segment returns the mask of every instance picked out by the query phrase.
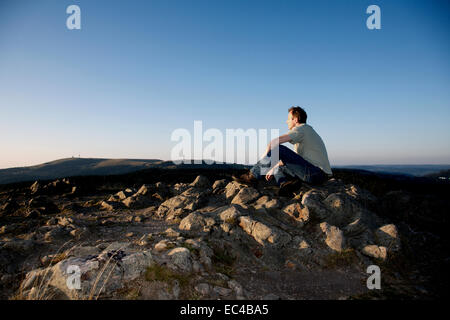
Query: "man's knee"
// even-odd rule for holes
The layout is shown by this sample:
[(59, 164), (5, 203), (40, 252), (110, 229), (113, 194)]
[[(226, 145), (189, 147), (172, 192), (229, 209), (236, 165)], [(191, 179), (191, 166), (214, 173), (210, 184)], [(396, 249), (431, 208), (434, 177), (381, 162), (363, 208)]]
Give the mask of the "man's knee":
[(290, 149), (283, 145), (279, 145), (269, 150), (268, 156), (271, 156), (273, 154), (279, 154), (277, 155), (283, 154), (287, 151), (291, 150)]

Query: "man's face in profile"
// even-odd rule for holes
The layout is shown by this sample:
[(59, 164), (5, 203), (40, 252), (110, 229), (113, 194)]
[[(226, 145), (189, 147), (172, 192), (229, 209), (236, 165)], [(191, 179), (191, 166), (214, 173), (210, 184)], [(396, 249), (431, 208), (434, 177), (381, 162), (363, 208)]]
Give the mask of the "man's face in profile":
[(296, 118), (293, 118), (292, 114), (290, 111), (288, 114), (288, 118), (286, 122), (288, 126), (288, 129), (291, 130), (297, 123), (298, 122)]

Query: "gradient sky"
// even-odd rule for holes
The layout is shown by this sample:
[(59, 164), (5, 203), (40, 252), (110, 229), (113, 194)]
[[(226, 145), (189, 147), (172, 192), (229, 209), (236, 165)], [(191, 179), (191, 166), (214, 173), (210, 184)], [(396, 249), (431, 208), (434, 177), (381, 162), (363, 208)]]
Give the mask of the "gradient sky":
[[(449, 1), (377, 0), (308, 1), (190, 0), (107, 1), (55, 0), (48, 1), (0, 0), (0, 168), (34, 165), (48, 161), (74, 156), (104, 158), (170, 159), (170, 151), (177, 144), (169, 139), (176, 128), (193, 129), (194, 120), (203, 120), (203, 129), (216, 128), (270, 129), (275, 128), (286, 134), (287, 109), (293, 105), (303, 106), (308, 114), (308, 121), (324, 139), (332, 165), (361, 164), (450, 164), (450, 42)], [(73, 3), (81, 7), (81, 30), (68, 30), (66, 8)], [(368, 30), (366, 9), (371, 3), (381, 7), (381, 30)]]

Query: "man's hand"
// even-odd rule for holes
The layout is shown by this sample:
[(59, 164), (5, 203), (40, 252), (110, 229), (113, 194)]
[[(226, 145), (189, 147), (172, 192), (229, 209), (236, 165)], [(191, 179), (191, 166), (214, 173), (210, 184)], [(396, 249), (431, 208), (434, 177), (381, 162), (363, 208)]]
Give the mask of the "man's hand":
[(265, 177), (267, 181), (270, 181), (274, 175), (273, 173), (276, 168), (280, 166), (283, 166), (284, 164), (281, 159), (274, 167), (270, 169), (268, 173), (267, 173)]
[(267, 181), (270, 181), (273, 177), (273, 172), (275, 167), (273, 167), (266, 175), (265, 177)]

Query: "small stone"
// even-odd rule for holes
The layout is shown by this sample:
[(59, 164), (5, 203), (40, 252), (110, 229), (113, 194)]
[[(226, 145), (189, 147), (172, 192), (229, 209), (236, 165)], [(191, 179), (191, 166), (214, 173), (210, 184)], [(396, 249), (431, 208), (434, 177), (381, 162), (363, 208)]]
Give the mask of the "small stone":
[(206, 283), (199, 283), (194, 287), (196, 291), (200, 293), (201, 295), (205, 296), (209, 294), (210, 292), (210, 285)]
[(114, 209), (113, 203), (111, 203), (107, 201), (102, 201), (100, 205), (102, 209), (109, 211), (115, 210)]
[(386, 247), (393, 251), (398, 251), (400, 248), (401, 243), (400, 240), (396, 226), (393, 224), (389, 224), (381, 227), (375, 231), (375, 235), (377, 240), (377, 243), (382, 246)]
[(222, 179), (220, 180), (216, 180), (213, 185), (212, 188), (214, 190), (216, 190), (221, 189), (225, 187), (227, 183), (226, 179)]
[(228, 283), (228, 287), (233, 290), (237, 297), (238, 296), (242, 296), (244, 295), (243, 288), (236, 280), (229, 280)]
[(161, 252), (167, 250), (168, 246), (168, 241), (166, 240), (162, 240), (160, 241), (156, 244), (155, 244), (154, 248), (157, 252)]
[(387, 257), (387, 248), (382, 246), (371, 245), (367, 245), (369, 246), (365, 246), (362, 250), (362, 253), (370, 257), (372, 257), (378, 259), (385, 260)]
[(215, 292), (221, 296), (225, 297), (230, 295), (232, 292), (232, 290), (230, 289), (217, 286), (215, 286), (214, 289)]
[(222, 221), (229, 222), (236, 222), (238, 217), (242, 215), (242, 213), (234, 206), (230, 206), (230, 207), (226, 209), (219, 213), (219, 217)]
[(169, 237), (179, 237), (180, 235), (180, 233), (176, 231), (172, 228), (168, 228), (165, 232), (165, 234)]
[(180, 230), (201, 230), (206, 224), (205, 220), (202, 215), (193, 212), (181, 220), (179, 227)]

